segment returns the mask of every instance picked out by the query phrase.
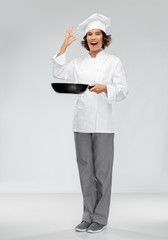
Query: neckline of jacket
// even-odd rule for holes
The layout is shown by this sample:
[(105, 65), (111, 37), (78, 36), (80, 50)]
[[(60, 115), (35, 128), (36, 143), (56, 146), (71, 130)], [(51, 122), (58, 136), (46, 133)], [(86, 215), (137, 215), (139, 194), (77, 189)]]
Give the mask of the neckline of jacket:
[(104, 50), (103, 49), (98, 53), (97, 54), (95, 58), (93, 58), (91, 57), (89, 52), (87, 52), (87, 54), (88, 58), (92, 59), (96, 59), (104, 55)]

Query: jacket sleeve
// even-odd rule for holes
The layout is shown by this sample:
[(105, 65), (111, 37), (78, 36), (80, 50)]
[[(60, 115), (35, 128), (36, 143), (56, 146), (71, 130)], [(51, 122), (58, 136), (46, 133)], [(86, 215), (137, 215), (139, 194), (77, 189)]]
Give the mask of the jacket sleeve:
[(128, 94), (128, 88), (127, 84), (124, 70), (122, 64), (121, 60), (120, 59), (114, 71), (113, 79), (112, 84), (113, 85), (108, 84), (106, 85), (107, 87), (107, 93), (105, 93), (106, 99), (109, 104), (111, 104), (115, 101), (120, 101), (124, 99), (125, 99)]
[(75, 66), (74, 60), (67, 62), (67, 59), (65, 51), (62, 55), (56, 56), (60, 53), (59, 52), (55, 54), (51, 59), (53, 62), (53, 77), (60, 79), (74, 82), (75, 80), (74, 74)]

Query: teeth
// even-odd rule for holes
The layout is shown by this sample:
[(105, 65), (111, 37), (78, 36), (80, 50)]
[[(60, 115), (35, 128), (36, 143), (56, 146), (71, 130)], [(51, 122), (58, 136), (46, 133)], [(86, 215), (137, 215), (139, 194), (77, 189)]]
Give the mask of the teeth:
[(92, 45), (95, 45), (99, 42), (91, 42)]

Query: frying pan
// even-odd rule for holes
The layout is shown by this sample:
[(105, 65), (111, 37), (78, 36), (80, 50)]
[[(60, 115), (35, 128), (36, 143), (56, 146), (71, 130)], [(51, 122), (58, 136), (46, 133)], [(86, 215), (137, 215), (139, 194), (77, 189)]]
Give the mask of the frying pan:
[(87, 84), (71, 83), (51, 83), (52, 87), (54, 90), (55, 91), (58, 93), (67, 93), (80, 94), (87, 90), (88, 87), (89, 89), (95, 86), (90, 86)]

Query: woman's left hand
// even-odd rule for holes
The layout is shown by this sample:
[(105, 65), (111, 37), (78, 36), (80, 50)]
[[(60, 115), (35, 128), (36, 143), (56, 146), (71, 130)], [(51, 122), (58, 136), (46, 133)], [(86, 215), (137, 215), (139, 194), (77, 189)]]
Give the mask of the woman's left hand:
[(89, 89), (89, 90), (93, 92), (99, 93), (103, 92), (107, 92), (107, 86), (103, 84), (94, 84), (91, 86), (95, 86)]

